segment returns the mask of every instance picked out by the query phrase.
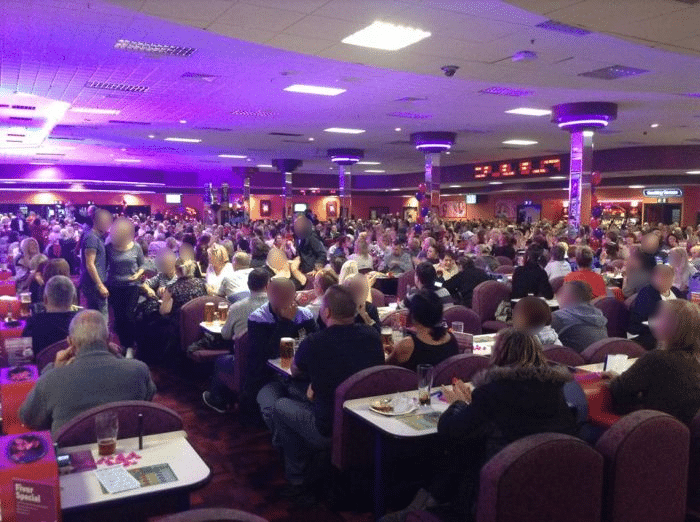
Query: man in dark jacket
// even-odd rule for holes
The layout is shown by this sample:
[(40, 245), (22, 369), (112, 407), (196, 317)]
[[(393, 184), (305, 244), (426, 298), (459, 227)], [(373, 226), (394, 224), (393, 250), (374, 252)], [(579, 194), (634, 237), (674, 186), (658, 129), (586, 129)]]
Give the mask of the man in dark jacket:
[(556, 296), (561, 308), (553, 313), (551, 326), (556, 332), (562, 344), (580, 353), (593, 343), (608, 337), (607, 326), (607, 320), (599, 309), (590, 304), (592, 293), (590, 285), (582, 281), (571, 281), (564, 284)]
[(630, 319), (628, 329), (630, 333), (637, 335), (633, 340), (647, 349), (654, 349), (656, 342), (648, 325), (643, 324), (654, 315), (660, 302), (670, 300), (683, 298), (681, 292), (673, 286), (674, 271), (672, 267), (660, 264), (655, 266), (652, 272), (650, 284), (640, 290), (630, 310)]
[(327, 259), (327, 253), (325, 247), (317, 235), (314, 233), (311, 221), (304, 216), (299, 216), (294, 223), (294, 229), (297, 240), (296, 248), (300, 261), (300, 269), (302, 273), (307, 274), (311, 273), (325, 266)]
[(23, 337), (32, 337), (32, 349), (35, 356), (45, 348), (68, 337), (70, 323), (76, 313), (72, 308), (76, 300), (76, 290), (74, 285), (68, 277), (58, 275), (49, 279), (44, 290), (44, 297), (45, 311), (30, 316), (22, 333)]
[(474, 262), (471, 258), (461, 257), (458, 261), (461, 267), (461, 271), (445, 282), (444, 286), (454, 298), (456, 302), (465, 306), (471, 308), (473, 292), (474, 288), (481, 283), (490, 279), (487, 273), (483, 270), (476, 267)]
[(539, 264), (539, 260), (542, 254), (542, 250), (534, 246), (530, 246), (526, 252), (523, 266), (516, 267), (513, 274), (511, 298), (515, 299), (524, 297), (531, 294), (548, 299), (553, 298), (553, 293), (548, 276), (544, 269)]

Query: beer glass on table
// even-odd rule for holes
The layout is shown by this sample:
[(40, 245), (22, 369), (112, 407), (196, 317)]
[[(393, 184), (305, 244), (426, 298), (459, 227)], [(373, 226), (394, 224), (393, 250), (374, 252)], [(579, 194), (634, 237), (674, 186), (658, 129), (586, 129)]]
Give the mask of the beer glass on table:
[(31, 315), (31, 293), (25, 292), (20, 294), (19, 298), (20, 302), (20, 316), (25, 317)]
[(215, 303), (213, 302), (206, 302), (204, 308), (204, 322), (207, 323), (213, 323), (215, 314)]
[(117, 413), (108, 411), (99, 414), (95, 416), (95, 428), (98, 447), (98, 452), (100, 456), (112, 455), (116, 450), (118, 430), (118, 418)]
[(284, 337), (280, 339), (280, 366), (284, 369), (290, 369), (291, 365), (294, 355), (294, 349), (295, 339), (290, 337)]
[(228, 315), (228, 304), (224, 302), (220, 302), (218, 305), (218, 317), (219, 321), (223, 323), (226, 322)]
[(451, 324), (451, 328), (453, 333), (463, 333), (464, 331), (464, 323), (460, 321), (453, 321)]
[(433, 379), (433, 366), (428, 364), (422, 364), (417, 366), (416, 370), (418, 377), (418, 401), (420, 406), (429, 406), (431, 403), (431, 391)]

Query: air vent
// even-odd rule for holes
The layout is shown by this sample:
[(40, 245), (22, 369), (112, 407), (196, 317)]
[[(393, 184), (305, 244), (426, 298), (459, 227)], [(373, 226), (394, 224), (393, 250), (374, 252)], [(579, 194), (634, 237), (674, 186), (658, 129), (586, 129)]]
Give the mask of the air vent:
[(84, 141), (84, 138), (77, 137), (73, 137), (53, 136), (49, 136), (49, 139), (53, 140), (70, 141)]
[(218, 164), (221, 163), (220, 161), (207, 159), (200, 159), (199, 162), (204, 163), (214, 163)]
[(10, 108), (17, 110), (27, 110), (32, 111), (36, 110), (36, 107), (34, 106), (16, 105), (12, 105), (12, 107)]
[(393, 101), (407, 103), (412, 103), (420, 101), (426, 101), (429, 99), (426, 97), (415, 97), (407, 96), (395, 100)]
[(234, 130), (231, 128), (211, 127), (206, 126), (203, 126), (199, 127), (193, 127), (194, 129), (201, 130), (219, 132), (231, 132)]
[(108, 120), (109, 123), (118, 124), (132, 125), (136, 125), (147, 126), (152, 124), (149, 122), (134, 121), (126, 120)]
[(621, 130), (609, 129), (598, 129), (597, 131), (596, 129), (596, 134), (608, 135), (619, 134), (623, 132)]
[(135, 93), (143, 93), (149, 90), (149, 86), (133, 85), (126, 84), (120, 83), (100, 82), (94, 81), (88, 81), (85, 85), (86, 88), (100, 89), (117, 91)]
[(260, 109), (235, 109), (230, 113), (235, 116), (252, 117), (271, 117), (276, 115), (276, 113), (270, 110)]
[(481, 135), (490, 134), (493, 132), (489, 130), (473, 129), (463, 129), (458, 131), (459, 134), (474, 134)]
[(277, 136), (294, 137), (301, 137), (304, 135), (302, 134), (293, 133), (277, 132), (270, 132), (269, 135)]
[(65, 153), (56, 153), (42, 152), (38, 152), (34, 155), (39, 156), (47, 156), (58, 157), (62, 157), (66, 155)]
[(21, 134), (9, 133), (6, 135), (9, 137), (16, 137), (20, 138), (25, 137), (27, 136), (25, 134)]
[(195, 48), (153, 43), (132, 41), (121, 39), (115, 43), (114, 48), (121, 50), (145, 53), (155, 55), (166, 56), (189, 57), (197, 50)]
[(217, 77), (216, 75), (203, 73), (190, 72), (186, 72), (181, 75), (182, 78), (184, 78), (196, 80), (208, 82), (210, 83), (214, 81)]
[(411, 119), (427, 119), (432, 118), (432, 115), (428, 114), (415, 113), (411, 112), (406, 112), (399, 111), (395, 112), (387, 113), (387, 116), (402, 118)]
[(643, 74), (650, 72), (647, 70), (619, 65), (614, 65), (612, 66), (578, 74), (578, 76), (606, 80), (614, 80)]
[(645, 145), (645, 143), (636, 141), (622, 141), (618, 143), (622, 144), (620, 145), (634, 146)]
[(387, 144), (392, 145), (411, 145), (411, 142), (408, 140), (395, 140), (397, 141), (392, 141), (387, 143)]
[(575, 36), (585, 36), (592, 33), (590, 31), (577, 27), (568, 25), (551, 19), (540, 23), (535, 26), (542, 29), (568, 34)]
[(281, 141), (284, 143), (290, 143), (305, 144), (309, 144), (311, 143), (305, 140), (284, 139), (281, 140)]
[(699, 3), (700, 3), (700, 0), (675, 0), (678, 1), (678, 2), (690, 5), (695, 5)]
[(31, 122), (33, 119), (29, 117), (10, 117), (9, 120), (18, 121), (22, 121)]
[(698, 98), (700, 98), (700, 92), (695, 92), (693, 93), (687, 93), (681, 94), (684, 96)]
[(700, 143), (700, 139), (696, 138), (691, 138), (683, 140), (686, 142), (696, 143)]
[(511, 89), (512, 88), (494, 86), (478, 91), (481, 94), (486, 94), (493, 95), (514, 97), (529, 96), (534, 94), (534, 91), (529, 90)]

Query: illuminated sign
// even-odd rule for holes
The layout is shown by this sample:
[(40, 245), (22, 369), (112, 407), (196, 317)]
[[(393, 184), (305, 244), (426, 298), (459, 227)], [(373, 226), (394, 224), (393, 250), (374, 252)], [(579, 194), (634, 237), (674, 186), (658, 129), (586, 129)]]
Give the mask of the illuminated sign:
[(477, 202), (477, 195), (475, 194), (466, 194), (466, 204), (476, 204)]
[(664, 198), (683, 197), (683, 190), (680, 188), (650, 188), (645, 190), (644, 188), (643, 193), (645, 197), (654, 198)]
[(543, 159), (533, 159), (517, 161), (509, 161), (498, 163), (481, 165), (474, 167), (474, 178), (478, 179), (506, 177), (512, 177), (517, 174), (522, 176), (539, 175), (558, 174), (562, 172), (562, 161), (560, 157), (550, 158)]

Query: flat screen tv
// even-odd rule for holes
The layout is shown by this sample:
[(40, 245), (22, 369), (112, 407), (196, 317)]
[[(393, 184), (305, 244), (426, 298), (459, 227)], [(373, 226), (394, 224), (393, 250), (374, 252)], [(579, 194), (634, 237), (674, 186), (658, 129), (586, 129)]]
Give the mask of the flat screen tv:
[(182, 200), (182, 195), (180, 194), (166, 194), (165, 196), (165, 200), (166, 204), (181, 204)]
[(309, 206), (305, 203), (295, 203), (293, 208), (295, 213), (302, 213), (306, 211), (308, 207)]

